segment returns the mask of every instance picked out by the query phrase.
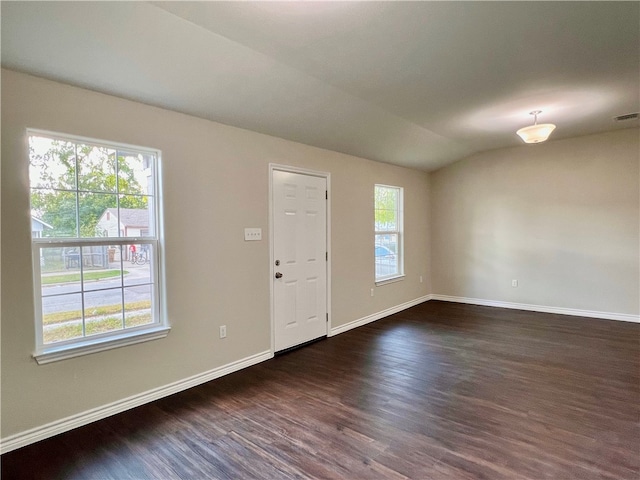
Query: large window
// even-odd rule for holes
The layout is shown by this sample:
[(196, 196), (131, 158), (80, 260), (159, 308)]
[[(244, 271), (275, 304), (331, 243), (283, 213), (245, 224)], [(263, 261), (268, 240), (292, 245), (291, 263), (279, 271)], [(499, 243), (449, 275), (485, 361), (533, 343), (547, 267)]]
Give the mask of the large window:
[(403, 277), (403, 240), (402, 236), (403, 230), (403, 189), (399, 187), (375, 185), (375, 205), (374, 209), (375, 219), (375, 245), (374, 249), (375, 267), (375, 282), (383, 282)]
[(36, 360), (42, 363), (160, 337), (167, 335), (168, 329), (161, 315), (159, 292), (160, 251), (158, 187), (158, 151), (29, 130), (29, 145), (32, 245), (36, 314)]

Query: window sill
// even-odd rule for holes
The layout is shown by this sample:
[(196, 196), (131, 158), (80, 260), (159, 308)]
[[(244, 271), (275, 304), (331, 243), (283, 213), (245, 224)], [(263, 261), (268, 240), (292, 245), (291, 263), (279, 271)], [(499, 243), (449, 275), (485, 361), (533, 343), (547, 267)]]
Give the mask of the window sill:
[(403, 281), (405, 277), (404, 273), (403, 275), (400, 275), (393, 277), (374, 282), (376, 286), (380, 286), (401, 281)]
[(153, 327), (140, 332), (126, 332), (119, 335), (107, 338), (91, 339), (72, 345), (54, 346), (56, 345), (49, 346), (33, 354), (33, 358), (41, 365), (67, 359), (121, 347), (144, 342), (158, 339), (166, 337), (170, 331), (170, 327), (164, 326)]

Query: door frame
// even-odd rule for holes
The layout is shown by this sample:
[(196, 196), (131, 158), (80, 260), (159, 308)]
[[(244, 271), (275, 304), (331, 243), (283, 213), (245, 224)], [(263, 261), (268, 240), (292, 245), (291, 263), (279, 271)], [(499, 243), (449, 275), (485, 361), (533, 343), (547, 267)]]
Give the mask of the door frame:
[(269, 163), (269, 186), (268, 190), (269, 200), (269, 254), (270, 266), (269, 270), (270, 274), (269, 280), (270, 296), (270, 316), (271, 342), (270, 351), (273, 356), (275, 352), (275, 322), (274, 279), (275, 273), (273, 209), (273, 171), (279, 171), (325, 178), (328, 195), (326, 207), (326, 246), (328, 257), (326, 264), (326, 301), (327, 319), (326, 326), (327, 336), (330, 336), (332, 316), (331, 311), (331, 246), (330, 242), (331, 236), (331, 194), (330, 173), (281, 164)]

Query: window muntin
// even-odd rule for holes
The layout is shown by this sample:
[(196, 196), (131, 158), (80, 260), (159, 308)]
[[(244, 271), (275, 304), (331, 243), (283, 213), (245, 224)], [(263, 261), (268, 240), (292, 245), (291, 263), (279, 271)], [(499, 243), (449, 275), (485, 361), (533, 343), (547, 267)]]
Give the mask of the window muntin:
[(36, 357), (50, 350), (70, 349), (113, 340), (145, 334), (167, 325), (160, 317), (159, 298), (159, 252), (157, 191), (158, 179), (158, 152), (65, 137), (29, 130), (30, 189), (32, 216), (42, 220), (39, 233), (32, 232), (32, 242), (36, 311)]
[(375, 226), (374, 243), (375, 277), (376, 282), (382, 282), (403, 276), (403, 240), (402, 235), (403, 213), (403, 189), (399, 187), (380, 185), (375, 185), (374, 204), (374, 216)]

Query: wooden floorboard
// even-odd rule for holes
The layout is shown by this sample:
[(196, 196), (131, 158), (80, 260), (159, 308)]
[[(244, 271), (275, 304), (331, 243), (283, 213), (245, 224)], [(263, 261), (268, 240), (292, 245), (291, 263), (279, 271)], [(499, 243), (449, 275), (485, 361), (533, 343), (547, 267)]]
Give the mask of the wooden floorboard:
[(317, 478), (364, 479), (604, 479), (640, 479), (640, 324), (430, 301), (371, 324), (310, 345), (192, 389), (23, 448), (2, 456), (2, 479), (274, 479)]

